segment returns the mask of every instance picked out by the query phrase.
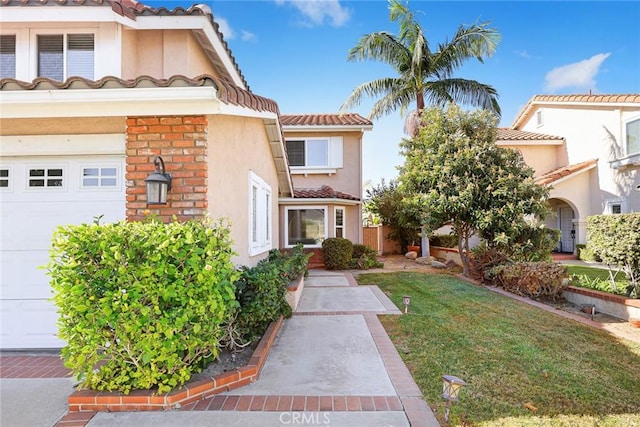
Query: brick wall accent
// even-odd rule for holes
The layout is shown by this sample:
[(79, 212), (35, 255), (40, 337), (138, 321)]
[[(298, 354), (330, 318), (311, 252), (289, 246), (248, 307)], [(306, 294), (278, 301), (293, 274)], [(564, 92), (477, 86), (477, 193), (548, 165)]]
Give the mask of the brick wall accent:
[[(207, 208), (207, 178), (208, 168), (207, 137), (208, 121), (205, 116), (145, 116), (143, 117), (128, 117), (126, 121), (126, 216), (129, 221), (143, 220), (148, 214), (154, 214), (167, 223), (175, 216), (182, 221), (203, 215)], [(147, 206), (145, 180), (154, 169), (153, 160), (155, 156), (162, 156), (166, 171), (172, 175), (172, 187), (168, 194), (166, 205), (157, 205)]]

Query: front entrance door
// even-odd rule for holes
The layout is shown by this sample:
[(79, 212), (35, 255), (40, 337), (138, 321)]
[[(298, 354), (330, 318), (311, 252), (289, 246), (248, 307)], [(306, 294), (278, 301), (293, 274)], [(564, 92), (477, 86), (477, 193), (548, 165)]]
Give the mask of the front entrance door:
[(574, 231), (573, 222), (574, 215), (572, 207), (563, 207), (559, 209), (559, 218), (561, 234), (560, 247), (560, 252), (569, 253), (573, 253), (575, 240), (572, 234), (573, 229)]

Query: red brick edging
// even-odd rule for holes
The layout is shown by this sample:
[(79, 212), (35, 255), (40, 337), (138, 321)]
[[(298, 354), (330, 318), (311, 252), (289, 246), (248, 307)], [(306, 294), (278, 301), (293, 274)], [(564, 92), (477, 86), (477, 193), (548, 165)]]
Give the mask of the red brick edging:
[(636, 307), (640, 308), (640, 299), (627, 298), (627, 297), (591, 289), (578, 287), (574, 286), (569, 286), (566, 290), (574, 293), (588, 296), (596, 298), (607, 301), (613, 302), (627, 306)]
[(151, 411), (179, 409), (183, 406), (214, 395), (225, 392), (247, 385), (256, 381), (267, 358), (268, 354), (283, 323), (283, 318), (270, 324), (246, 366), (240, 367), (236, 371), (223, 373), (210, 378), (185, 384), (182, 388), (160, 395), (151, 390), (135, 390), (128, 394), (117, 392), (102, 392), (91, 390), (79, 390), (71, 394), (68, 399), (70, 412), (89, 411), (111, 411), (115, 412), (132, 411)]

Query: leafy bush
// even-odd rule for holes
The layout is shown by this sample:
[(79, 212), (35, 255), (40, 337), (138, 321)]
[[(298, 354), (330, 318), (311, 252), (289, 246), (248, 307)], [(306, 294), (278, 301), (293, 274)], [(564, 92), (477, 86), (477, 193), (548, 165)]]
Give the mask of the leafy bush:
[(241, 337), (240, 341), (249, 342), (258, 339), (264, 332), (270, 323), (282, 317), (290, 317), (292, 313), (291, 307), (286, 300), (287, 287), (291, 280), (306, 270), (306, 262), (310, 256), (297, 254), (292, 257), (274, 248), (269, 254), (268, 258), (262, 260), (254, 267), (242, 266), (240, 279), (236, 283), (236, 298), (239, 303), (239, 309), (229, 330), (237, 334)]
[(269, 252), (268, 260), (271, 262), (279, 263), (283, 272), (289, 280), (294, 280), (302, 274), (306, 274), (309, 260), (313, 255), (313, 253), (304, 253), (304, 245), (299, 243), (289, 250), (282, 250), (274, 249)]
[(68, 343), (62, 350), (63, 361), (84, 387), (100, 390), (115, 390), (127, 393), (131, 390), (156, 388), (161, 393), (184, 384), (206, 361), (217, 357), (222, 324), (236, 304), (233, 284), (239, 275), (231, 261), (233, 253), (228, 227), (220, 223), (193, 221), (165, 224), (154, 220), (147, 222), (123, 222), (102, 225), (96, 224), (60, 227), (55, 232), (48, 271), (59, 315), (59, 336)]
[(322, 246), (324, 254), (324, 261), (325, 265), (328, 270), (343, 270), (349, 268), (353, 252), (353, 246), (352, 242), (344, 238), (326, 238), (323, 242)]
[(635, 291), (636, 295), (640, 295), (640, 213), (633, 213), (629, 214), (609, 215), (595, 215), (587, 218), (587, 248), (593, 251), (594, 255), (602, 259), (603, 263), (617, 267), (623, 271), (630, 283), (626, 291), (628, 297)]
[(372, 268), (382, 268), (384, 265), (377, 260), (377, 254), (375, 250), (365, 245), (361, 244), (354, 244), (353, 247), (352, 259), (351, 259), (349, 267), (353, 269), (361, 269), (366, 270)]
[(551, 253), (557, 246), (561, 234), (560, 230), (546, 227), (544, 225), (528, 224), (528, 223), (520, 229), (513, 238), (513, 241), (507, 245), (497, 247), (502, 250), (514, 260), (523, 262), (544, 261), (551, 261)]
[(446, 235), (434, 235), (429, 238), (429, 243), (431, 246), (435, 246), (448, 248), (452, 248), (457, 247), (458, 243), (458, 239), (456, 235), (452, 234), (448, 234)]
[(560, 297), (564, 288), (567, 286), (564, 280), (568, 275), (566, 267), (560, 264), (551, 262), (518, 262), (511, 264), (505, 264), (499, 265), (490, 269), (487, 274), (493, 281), (497, 285), (510, 292), (531, 298), (549, 298), (554, 300)]
[(609, 279), (605, 279), (598, 277), (591, 277), (585, 274), (571, 274), (569, 284), (573, 286), (606, 292), (616, 294), (623, 295), (626, 293), (621, 289), (616, 287), (614, 290), (612, 283)]

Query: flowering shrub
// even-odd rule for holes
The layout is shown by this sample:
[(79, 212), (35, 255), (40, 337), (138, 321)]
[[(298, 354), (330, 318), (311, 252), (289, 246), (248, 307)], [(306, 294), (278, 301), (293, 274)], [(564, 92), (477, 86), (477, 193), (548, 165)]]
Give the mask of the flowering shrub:
[(81, 386), (99, 390), (115, 390), (126, 393), (133, 389), (156, 389), (160, 394), (183, 384), (207, 361), (217, 357), (222, 325), (236, 304), (233, 284), (239, 274), (231, 262), (233, 253), (228, 227), (224, 224), (193, 220), (183, 223), (174, 222), (167, 224), (152, 220), (147, 222), (123, 222), (102, 225), (96, 224), (59, 227), (54, 235), (50, 262), (47, 266), (59, 315), (59, 336), (68, 343), (62, 350), (63, 362), (81, 382)]

